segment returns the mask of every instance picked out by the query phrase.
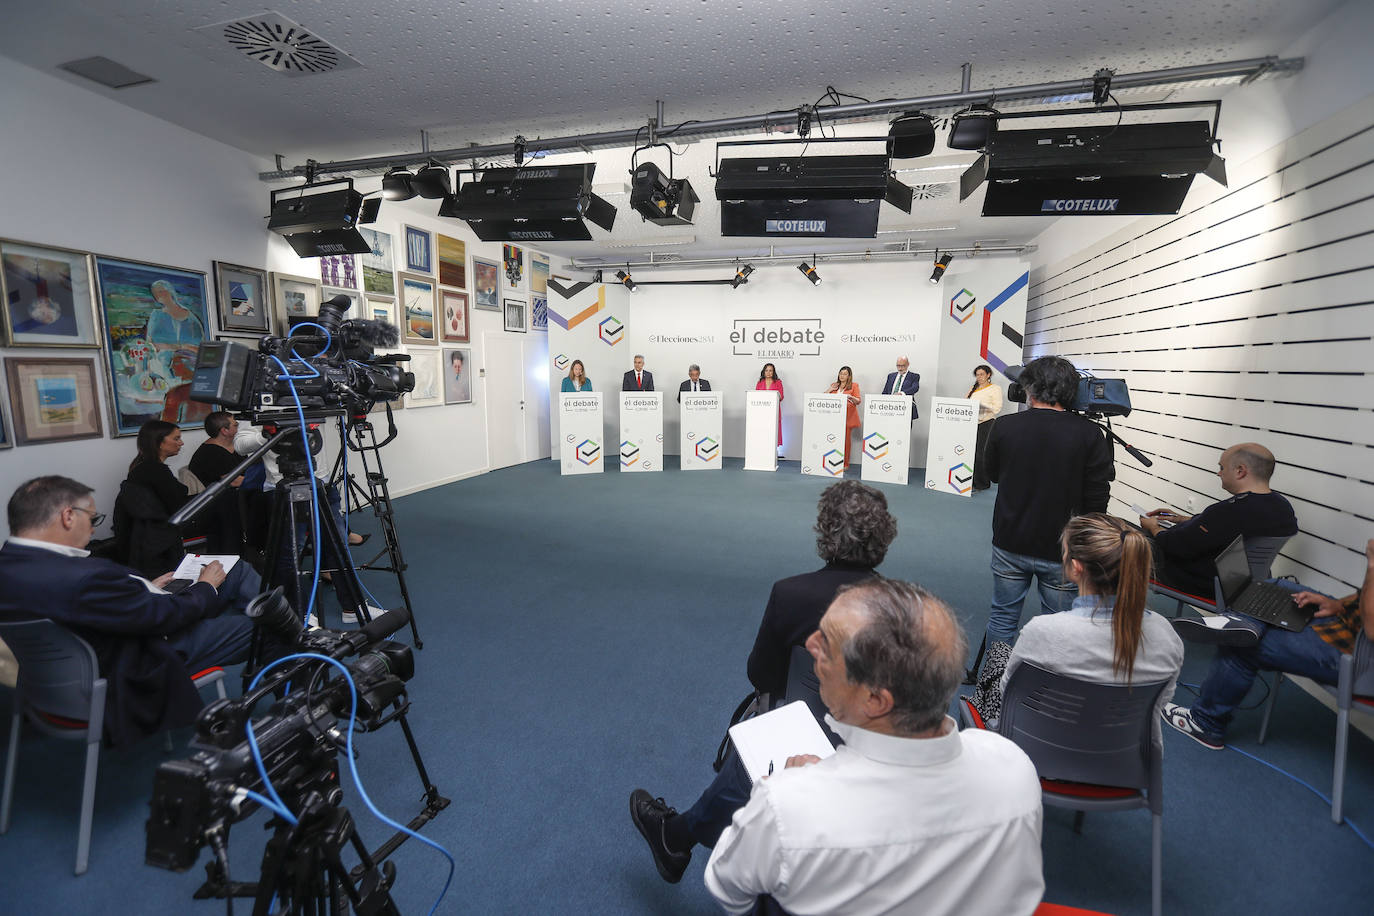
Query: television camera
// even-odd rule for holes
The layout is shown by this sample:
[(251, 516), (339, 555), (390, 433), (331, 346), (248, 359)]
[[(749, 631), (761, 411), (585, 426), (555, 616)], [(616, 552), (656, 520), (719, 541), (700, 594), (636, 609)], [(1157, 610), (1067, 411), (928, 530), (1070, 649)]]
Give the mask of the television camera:
[[(1152, 461), (1124, 440), (1111, 428), (1110, 418), (1114, 416), (1127, 417), (1132, 411), (1127, 383), (1122, 379), (1102, 379), (1080, 371), (1080, 377), (1075, 397), (1072, 404), (1066, 405), (1066, 409), (1078, 413), (1100, 427), (1109, 438), (1109, 448), (1112, 440), (1121, 444), (1130, 455), (1147, 467), (1152, 466)], [(1012, 366), (1005, 369), (1004, 373), (1011, 381), (1007, 390), (1007, 399), (1017, 403), (1027, 403), (1027, 393), (1018, 380), (1025, 366)]]

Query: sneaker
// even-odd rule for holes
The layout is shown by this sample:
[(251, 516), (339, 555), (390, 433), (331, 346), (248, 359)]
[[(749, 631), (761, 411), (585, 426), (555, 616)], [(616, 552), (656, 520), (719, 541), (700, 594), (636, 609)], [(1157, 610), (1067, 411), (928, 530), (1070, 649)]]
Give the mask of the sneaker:
[(1261, 637), (1263, 628), (1261, 623), (1245, 616), (1228, 613), (1210, 616), (1182, 617), (1173, 620), (1173, 626), (1179, 636), (1189, 641), (1245, 648), (1257, 646)]
[(668, 848), (664, 832), (664, 824), (668, 818), (677, 815), (676, 810), (666, 804), (663, 798), (654, 798), (644, 789), (635, 789), (630, 796), (630, 813), (635, 826), (649, 845), (658, 872), (665, 881), (675, 884), (680, 881), (691, 859), (691, 852), (673, 852)]
[(1212, 750), (1222, 750), (1225, 746), (1224, 741), (1219, 737), (1210, 735), (1204, 731), (1193, 721), (1190, 709), (1177, 704), (1166, 704), (1161, 711), (1161, 717), (1172, 727), (1193, 739), (1205, 748)]

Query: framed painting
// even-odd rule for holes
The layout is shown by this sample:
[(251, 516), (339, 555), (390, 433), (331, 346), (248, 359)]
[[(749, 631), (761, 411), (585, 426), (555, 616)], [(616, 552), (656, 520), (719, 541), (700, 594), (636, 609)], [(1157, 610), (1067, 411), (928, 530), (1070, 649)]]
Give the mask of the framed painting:
[(401, 294), (398, 304), (402, 322), (403, 340), (405, 344), (433, 345), (438, 343), (435, 318), (436, 290), (433, 278), (403, 272), (398, 274), (401, 286)]
[(273, 272), (271, 276), (275, 312), (281, 333), (288, 336), (292, 328), (303, 322), (313, 322), (318, 316), (322, 288), (320, 282), (311, 277)]
[(9, 427), (8, 416), (9, 412), (3, 397), (3, 390), (0, 390), (0, 449), (9, 448), (13, 446), (13, 439)]
[(96, 366), (94, 358), (25, 358), (11, 357), (5, 361), (8, 393), (14, 413), (14, 435), (19, 446), (103, 437), (103, 430), (96, 387)]
[(384, 322), (399, 327), (396, 317), (396, 306), (394, 300), (388, 298), (369, 296), (364, 296), (364, 316), (375, 321)]
[(438, 266), (439, 285), (467, 289), (466, 252), (466, 245), (464, 241), (441, 234), (436, 234), (435, 241)]
[(434, 271), (433, 264), (433, 245), (431, 233), (408, 225), (403, 227), (406, 247), (406, 271), (432, 275)]
[(551, 273), (551, 263), (548, 256), (530, 252), (530, 271), (529, 288), (532, 295), (547, 296), (547, 282)]
[(445, 342), (470, 342), (470, 318), (468, 293), (441, 288), (440, 295), (442, 314), (441, 339)]
[(471, 348), (444, 348), (442, 366), (444, 382), (444, 401), (445, 405), (467, 404), (472, 402), (471, 391)]
[(265, 271), (214, 260), (213, 265), (220, 331), (231, 333), (266, 335), (272, 332), (271, 313), (268, 306), (267, 275)]
[(395, 296), (394, 263), (392, 249), (392, 240), (389, 234), (366, 227), (359, 227), (358, 231), (372, 248), (370, 252), (359, 255), (363, 287), (363, 292), (388, 296)]
[(508, 298), (504, 299), (504, 327), (506, 331), (525, 333), (527, 329), (525, 323), (526, 301), (517, 299)]
[(347, 288), (324, 286), (321, 291), (321, 303), (341, 294), (349, 299), (349, 307), (345, 315), (345, 319), (364, 318), (362, 295), (358, 290)]
[(116, 437), (135, 435), (146, 420), (161, 419), (188, 429), (200, 425), (213, 407), (188, 399), (200, 344), (208, 338), (206, 275), (202, 272), (96, 256), (95, 268), (111, 387), (112, 434)]
[(530, 328), (535, 331), (548, 332), (548, 316), (547, 295), (531, 295), (531, 309)]
[(408, 368), (415, 376), (415, 389), (404, 396), (405, 406), (409, 408), (440, 406), (444, 404), (444, 394), (440, 370), (440, 351), (436, 349), (427, 349), (412, 352)]
[(3, 334), (0, 339), (15, 347), (100, 347), (99, 326), (96, 317), (96, 299), (89, 254), (72, 250), (38, 246), (0, 239), (0, 300), (3, 304)]
[(328, 255), (319, 258), (321, 274), (321, 282), (323, 286), (344, 288), (356, 290), (358, 286), (358, 281), (355, 255), (350, 254)]
[(497, 262), (474, 256), (472, 257), (474, 306), (481, 310), (501, 311), (499, 296), (500, 280), (500, 266)]
[(512, 291), (525, 289), (526, 282), (525, 271), (525, 254), (523, 249), (518, 246), (507, 243), (502, 246), (503, 259), (502, 270), (502, 286), (504, 290)]

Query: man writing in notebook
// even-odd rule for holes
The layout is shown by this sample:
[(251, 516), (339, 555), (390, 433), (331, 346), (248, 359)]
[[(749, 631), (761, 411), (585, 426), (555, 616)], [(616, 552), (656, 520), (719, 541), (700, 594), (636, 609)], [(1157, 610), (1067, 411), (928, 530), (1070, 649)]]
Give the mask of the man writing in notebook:
[(1043, 895), (1040, 785), (1032, 762), (1014, 743), (990, 731), (959, 731), (946, 710), (962, 678), (967, 646), (961, 627), (947, 605), (921, 587), (896, 580), (874, 579), (841, 589), (808, 642), (830, 725), (846, 742), (830, 758), (792, 757), (784, 768), (759, 781), (718, 842), (706, 867), (706, 886), (729, 913), (745, 914), (767, 895), (788, 913), (980, 913), (1031, 914)]

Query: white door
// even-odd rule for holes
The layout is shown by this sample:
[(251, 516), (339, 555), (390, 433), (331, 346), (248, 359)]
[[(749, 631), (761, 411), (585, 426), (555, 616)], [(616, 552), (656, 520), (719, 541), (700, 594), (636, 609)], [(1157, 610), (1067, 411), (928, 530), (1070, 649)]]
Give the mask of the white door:
[(483, 339), (488, 440), (489, 464), (491, 471), (529, 461), (526, 430), (525, 363), (521, 337), (502, 331), (484, 333)]
[(544, 333), (529, 333), (524, 343), (526, 407), (527, 460), (546, 459), (552, 457), (550, 434), (551, 419), (550, 415), (548, 335)]

